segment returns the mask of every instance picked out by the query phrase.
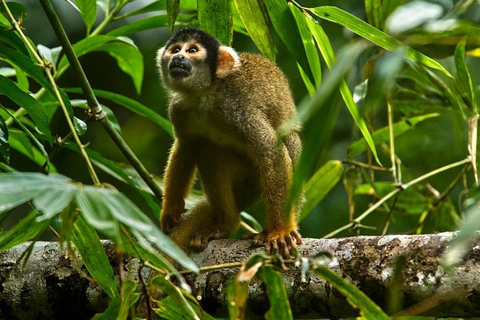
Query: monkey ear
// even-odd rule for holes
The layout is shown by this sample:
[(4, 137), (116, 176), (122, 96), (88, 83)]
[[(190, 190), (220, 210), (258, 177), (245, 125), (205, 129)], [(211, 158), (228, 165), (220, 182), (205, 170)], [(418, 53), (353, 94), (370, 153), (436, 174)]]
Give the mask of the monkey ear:
[(224, 78), (229, 74), (236, 68), (241, 65), (240, 59), (238, 55), (234, 49), (230, 47), (224, 46), (220, 46), (218, 56), (217, 68), (215, 74), (217, 78)]

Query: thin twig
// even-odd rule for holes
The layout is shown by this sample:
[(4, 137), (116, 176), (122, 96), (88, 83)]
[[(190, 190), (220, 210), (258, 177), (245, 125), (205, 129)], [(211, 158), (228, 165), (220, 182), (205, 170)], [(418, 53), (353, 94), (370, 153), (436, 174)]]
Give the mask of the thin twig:
[(382, 198), (377, 202), (369, 208), (352, 222), (342, 227), (337, 229), (326, 235), (322, 238), (328, 238), (332, 237), (340, 232), (345, 230), (355, 225), (359, 225), (361, 221), (385, 202), (397, 194), (420, 182), (429, 178), (430, 177), (445, 171), (471, 162), (470, 156), (462, 160), (445, 166), (432, 171), (417, 178), (413, 180), (408, 183), (400, 185), (395, 189)]

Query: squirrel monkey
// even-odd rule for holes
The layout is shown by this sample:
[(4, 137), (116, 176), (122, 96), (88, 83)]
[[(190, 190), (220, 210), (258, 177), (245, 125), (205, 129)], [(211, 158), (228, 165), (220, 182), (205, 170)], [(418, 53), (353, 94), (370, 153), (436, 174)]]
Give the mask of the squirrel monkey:
[[(282, 124), (294, 118), (296, 111), (289, 85), (281, 70), (271, 61), (257, 54), (237, 53), (231, 48), (220, 44), (218, 40), (206, 32), (193, 28), (185, 28), (175, 33), (157, 53), (157, 63), (163, 83), (170, 95), (169, 116), (175, 131), (175, 140), (170, 152), (164, 179), (164, 196), (160, 221), (163, 231), (170, 234), (171, 238), (184, 249), (191, 248), (203, 250), (211, 239), (227, 238), (240, 226), (240, 212), (262, 198), (265, 203), (267, 212), (267, 227), (262, 233), (247, 235), (255, 245), (265, 245), (266, 251), (288, 256), (302, 241), (295, 222), (300, 207), (296, 205), (290, 219), (284, 214), (292, 180), (293, 169), (302, 149), (299, 135), (300, 125), (296, 125), (283, 141), (279, 141), (277, 130)], [(189, 194), (197, 169), (206, 195), (184, 214), (184, 198)]]

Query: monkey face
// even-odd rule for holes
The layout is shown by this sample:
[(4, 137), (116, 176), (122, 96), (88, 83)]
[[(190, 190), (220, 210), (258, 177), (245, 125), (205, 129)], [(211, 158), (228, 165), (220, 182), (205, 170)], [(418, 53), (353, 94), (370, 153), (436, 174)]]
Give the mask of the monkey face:
[(190, 89), (198, 87), (202, 84), (210, 83), (211, 79), (209, 78), (210, 72), (206, 62), (207, 56), (207, 51), (202, 45), (193, 41), (179, 42), (171, 44), (159, 50), (157, 57), (157, 64), (160, 68), (162, 77), (166, 86), (177, 90), (186, 89)]

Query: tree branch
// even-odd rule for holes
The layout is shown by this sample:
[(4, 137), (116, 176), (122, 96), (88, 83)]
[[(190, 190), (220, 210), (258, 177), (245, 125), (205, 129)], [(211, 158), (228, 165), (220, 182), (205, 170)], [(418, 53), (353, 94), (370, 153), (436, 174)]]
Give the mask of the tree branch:
[[(323, 251), (333, 253), (334, 260), (333, 270), (360, 289), (390, 314), (418, 314), (439, 317), (468, 317), (478, 315), (478, 302), (480, 298), (480, 240), (472, 245), (472, 250), (464, 259), (462, 265), (447, 270), (440, 265), (440, 260), (450, 241), (456, 236), (453, 232), (430, 235), (406, 235), (366, 236), (332, 239), (306, 239), (299, 249), (302, 256), (312, 256)], [(24, 270), (15, 263), (29, 244), (24, 244), (0, 253), (0, 318), (34, 319), (41, 315), (46, 319), (68, 317), (74, 314), (80, 318), (88, 319), (96, 312), (101, 312), (107, 305), (107, 296), (89, 276), (78, 255), (72, 252), (67, 259), (58, 243), (37, 242)], [(300, 268), (289, 265), (290, 269), (282, 272), (294, 317), (302, 318), (352, 317), (358, 315), (342, 295), (322, 279), (311, 272), (306, 282), (302, 282)], [(221, 317), (226, 315), (226, 292), (228, 284), (239, 268), (226, 268), (207, 271), (197, 277), (193, 275), (187, 276), (194, 296), (201, 295), (201, 303), (207, 312)], [(191, 256), (199, 266), (205, 266), (244, 261), (252, 254), (263, 249), (250, 247), (251, 242), (246, 240), (218, 240), (212, 242), (205, 251)], [(268, 307), (268, 298), (261, 283), (255, 280), (250, 283), (249, 319), (261, 318)], [(118, 275), (118, 266), (113, 245), (105, 241), (105, 249)], [(126, 269), (126, 277), (137, 277), (138, 264), (123, 263)]]

